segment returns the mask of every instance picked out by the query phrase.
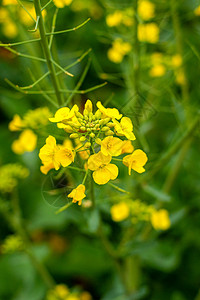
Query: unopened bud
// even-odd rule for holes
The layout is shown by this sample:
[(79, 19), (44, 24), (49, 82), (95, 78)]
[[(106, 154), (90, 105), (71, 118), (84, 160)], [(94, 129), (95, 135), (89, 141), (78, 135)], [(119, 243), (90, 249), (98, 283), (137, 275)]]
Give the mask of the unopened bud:
[(73, 139), (78, 138), (80, 136), (76, 133), (72, 133), (69, 137)]
[(103, 122), (104, 125), (108, 123), (110, 120), (110, 118), (106, 118), (102, 120), (104, 120), (104, 124)]
[(114, 132), (110, 130), (106, 132), (105, 135), (108, 136), (114, 135)]
[(96, 138), (95, 141), (97, 144), (101, 144), (101, 139), (100, 138)]
[(80, 141), (83, 142), (87, 139), (85, 138), (87, 137), (83, 136), (81, 138), (80, 136)]
[(87, 128), (87, 132), (91, 132), (91, 128)]
[(80, 128), (81, 131), (85, 131), (86, 129), (86, 127), (82, 126)]
[(79, 112), (75, 112), (76, 117), (82, 119), (83, 119), (83, 115)]
[(85, 144), (85, 148), (89, 148), (91, 145), (91, 143), (90, 142), (86, 142)]
[(95, 137), (95, 134), (94, 133), (90, 133), (90, 137), (93, 138)]
[(110, 128), (114, 127), (114, 124), (111, 122), (110, 122), (106, 124), (108, 125), (107, 126)]
[(98, 121), (101, 117), (101, 113), (100, 110), (97, 110), (95, 114), (95, 117)]
[(110, 128), (106, 126), (105, 126), (101, 129), (104, 133), (105, 132), (109, 130), (110, 130)]

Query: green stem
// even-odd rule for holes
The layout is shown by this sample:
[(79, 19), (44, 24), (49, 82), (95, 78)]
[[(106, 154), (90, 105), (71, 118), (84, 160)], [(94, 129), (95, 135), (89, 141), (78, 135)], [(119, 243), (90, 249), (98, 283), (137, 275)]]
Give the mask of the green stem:
[(58, 79), (56, 75), (55, 67), (54, 66), (51, 53), (49, 48), (48, 46), (48, 42), (46, 36), (46, 32), (44, 22), (42, 15), (40, 0), (34, 0), (34, 4), (37, 17), (39, 17), (39, 29), (41, 38), (41, 42), (46, 60), (47, 60), (47, 65), (50, 72), (50, 74), (52, 82), (55, 92), (58, 104), (61, 106), (63, 102), (63, 96), (61, 92), (60, 91), (60, 87)]
[(92, 173), (92, 171), (90, 171), (90, 194), (93, 208), (94, 206), (95, 208), (95, 200), (94, 187), (94, 183)]

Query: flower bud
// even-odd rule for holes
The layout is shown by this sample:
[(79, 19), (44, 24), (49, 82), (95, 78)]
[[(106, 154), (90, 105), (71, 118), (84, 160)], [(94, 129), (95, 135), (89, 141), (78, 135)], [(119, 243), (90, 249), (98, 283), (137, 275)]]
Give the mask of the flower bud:
[(90, 133), (90, 137), (93, 138), (95, 137), (95, 134), (94, 133)]
[(101, 113), (100, 110), (97, 110), (95, 114), (95, 117), (98, 121), (101, 117)]
[(91, 145), (91, 143), (90, 142), (86, 142), (85, 144), (85, 148), (89, 148)]
[(80, 135), (76, 133), (72, 133), (69, 137), (73, 139), (80, 137), (78, 136)]
[(100, 145), (101, 143), (101, 139), (99, 138), (97, 138), (96, 137), (95, 142)]
[(106, 126), (105, 126), (101, 129), (104, 133), (105, 132), (109, 130), (110, 130), (110, 128)]
[(104, 120), (104, 124), (103, 122), (104, 125), (108, 123), (110, 120), (110, 118), (106, 118), (102, 120)]
[(106, 124), (108, 125), (107, 126), (110, 128), (114, 127), (114, 124), (111, 122), (110, 122)]
[(107, 131), (105, 134), (106, 136), (110, 136), (114, 135), (114, 132), (111, 130)]
[(76, 117), (81, 119), (82, 120), (83, 119), (83, 115), (79, 112), (75, 112)]
[(91, 128), (87, 128), (87, 132), (90, 132), (91, 130)]
[(80, 136), (80, 141), (83, 142), (87, 139), (85, 138), (87, 137), (83, 136), (81, 138)]
[(86, 127), (82, 126), (80, 128), (81, 131), (86, 131)]

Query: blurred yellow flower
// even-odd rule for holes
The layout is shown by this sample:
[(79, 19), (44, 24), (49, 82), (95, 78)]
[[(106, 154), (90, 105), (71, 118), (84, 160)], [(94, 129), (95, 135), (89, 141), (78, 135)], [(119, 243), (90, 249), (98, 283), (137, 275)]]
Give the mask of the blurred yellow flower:
[(104, 138), (102, 142), (101, 143), (101, 151), (103, 155), (108, 156), (106, 155), (115, 156), (119, 156), (121, 154), (123, 145), (123, 141), (116, 137), (111, 136), (107, 136), (109, 137)]
[(121, 202), (112, 206), (110, 212), (111, 210), (111, 216), (113, 221), (118, 222), (122, 221), (129, 217), (130, 211), (130, 209), (126, 202)]
[(114, 127), (117, 134), (117, 135), (122, 136), (124, 135), (127, 139), (131, 140), (135, 140), (136, 138), (132, 131), (133, 131), (133, 125), (130, 118), (126, 117), (124, 117), (120, 120), (120, 124), (118, 121), (114, 120), (113, 121), (115, 126)]
[(194, 13), (196, 16), (200, 16), (200, 4), (199, 6), (195, 8)]
[(120, 119), (122, 116), (116, 108), (106, 108), (102, 105), (100, 101), (98, 101), (96, 105), (99, 108), (100, 112), (104, 115), (101, 117), (108, 117), (114, 119)]
[(70, 194), (68, 194), (68, 197), (73, 198), (72, 202), (74, 203), (78, 202), (78, 205), (81, 205), (82, 203), (82, 199), (86, 197), (85, 192), (85, 186), (82, 184), (78, 185), (75, 189), (74, 188)]
[(149, 74), (151, 77), (159, 77), (163, 76), (166, 72), (166, 70), (165, 66), (161, 64), (156, 64), (158, 65), (155, 65), (150, 69)]
[(91, 100), (88, 99), (85, 104), (84, 109), (84, 114), (86, 114), (86, 115), (93, 111), (93, 105), (91, 101)]
[(155, 15), (155, 6), (152, 2), (145, 0), (140, 0), (138, 4), (138, 13), (141, 19), (145, 20), (146, 21), (153, 18)]
[(11, 38), (15, 38), (18, 34), (18, 29), (15, 23), (9, 19), (8, 20), (7, 19), (5, 23), (4, 21), (2, 28), (2, 32), (6, 37)]
[(40, 149), (39, 156), (42, 162), (45, 166), (50, 166), (52, 163), (56, 171), (57, 170), (58, 170), (60, 166), (60, 163), (56, 156), (56, 154), (59, 150), (60, 149), (58, 145), (56, 145), (56, 139), (52, 136), (50, 135), (46, 140), (46, 144)]
[(159, 35), (160, 31), (158, 25), (155, 23), (148, 23), (146, 24), (139, 24), (138, 27), (138, 37), (139, 41), (143, 42), (156, 43), (157, 43), (159, 39)]
[(9, 123), (8, 127), (10, 131), (18, 131), (22, 129), (24, 125), (24, 123), (20, 116), (16, 114), (15, 116), (14, 114), (13, 120)]
[(151, 222), (153, 227), (157, 230), (167, 230), (170, 226), (170, 221), (168, 211), (164, 209), (160, 209), (162, 210), (154, 211), (153, 212), (151, 216)]
[(122, 12), (118, 10), (117, 10), (112, 14), (107, 15), (106, 20), (107, 25), (110, 27), (118, 26), (121, 23), (123, 16)]
[(109, 155), (105, 156), (100, 150), (98, 153), (91, 155), (89, 159), (88, 160), (88, 169), (89, 169), (95, 172), (93, 172), (93, 178), (96, 183), (100, 185), (105, 184), (110, 180), (115, 180), (118, 175), (118, 169), (116, 165), (112, 164), (110, 164), (111, 158), (111, 156)]
[(25, 152), (31, 152), (36, 148), (37, 142), (37, 135), (35, 135), (33, 131), (29, 129), (25, 129), (20, 135), (18, 139), (13, 142), (11, 147), (14, 153), (15, 152), (17, 154), (22, 154)]
[(2, 253), (11, 253), (13, 252), (22, 250), (24, 245), (23, 246), (23, 242), (20, 236), (14, 235), (9, 235), (4, 241), (2, 245), (1, 246)]
[(175, 77), (177, 84), (181, 85), (185, 85), (186, 81), (185, 75), (183, 69), (180, 69), (175, 72)]
[(86, 291), (83, 291), (80, 295), (80, 296), (79, 300), (92, 300), (92, 297), (90, 293)]
[(127, 42), (122, 42), (124, 41), (120, 38), (117, 38), (112, 44), (112, 48), (109, 49), (107, 54), (109, 59), (110, 60), (115, 63), (120, 63), (123, 59), (123, 57), (131, 51), (131, 44)]
[(53, 0), (55, 6), (59, 8), (62, 8), (71, 4), (72, 0)]
[(142, 150), (138, 149), (137, 149), (130, 155), (125, 156), (123, 159), (123, 164), (128, 167), (129, 173), (130, 176), (131, 174), (131, 169), (132, 169), (139, 173), (142, 173), (146, 170), (143, 167), (146, 163), (148, 159), (146, 155)]
[(172, 66), (176, 67), (180, 67), (182, 64), (182, 58), (180, 54), (176, 54), (172, 56), (172, 61), (171, 59)]
[(18, 5), (18, 4), (17, 0), (3, 0), (2, 3), (3, 6), (12, 5)]

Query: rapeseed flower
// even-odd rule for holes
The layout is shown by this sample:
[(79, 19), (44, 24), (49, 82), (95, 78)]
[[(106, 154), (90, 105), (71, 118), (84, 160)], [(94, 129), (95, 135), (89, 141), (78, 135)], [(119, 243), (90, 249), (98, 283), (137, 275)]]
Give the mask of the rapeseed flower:
[(124, 56), (128, 54), (131, 51), (132, 47), (130, 43), (128, 42), (124, 42), (121, 38), (118, 38), (112, 43), (112, 47), (109, 49), (107, 53), (109, 60), (115, 63), (119, 63), (123, 60)]
[(127, 139), (131, 140), (135, 140), (136, 138), (134, 134), (133, 133), (133, 125), (129, 117), (124, 117), (120, 120), (120, 124), (118, 121), (114, 120), (114, 128), (117, 134), (117, 135), (121, 136), (125, 136)]
[(131, 169), (139, 173), (142, 173), (146, 170), (142, 167), (146, 164), (147, 160), (148, 160), (146, 155), (142, 150), (138, 149), (137, 148), (132, 154), (128, 155), (123, 158), (123, 164), (128, 167), (128, 171), (130, 176), (131, 174)]
[(68, 193), (68, 197), (73, 198), (72, 202), (74, 203), (78, 202), (78, 205), (81, 205), (82, 204), (82, 200), (86, 197), (85, 192), (85, 185), (81, 184), (79, 185), (74, 189), (72, 191), (69, 195)]
[(159, 230), (167, 230), (170, 226), (170, 221), (168, 211), (164, 209), (159, 209), (161, 210), (155, 211), (153, 212), (151, 216), (151, 222), (154, 229)]
[(157, 43), (159, 39), (159, 35), (160, 31), (158, 25), (155, 23), (148, 23), (144, 24), (139, 24), (138, 27), (138, 37), (139, 41), (144, 42), (153, 43), (151, 44)]
[(144, 19), (142, 20), (146, 21), (153, 18), (155, 15), (155, 5), (151, 2), (147, 0), (140, 0), (138, 4), (138, 13), (141, 19)]
[(130, 213), (130, 209), (126, 202), (121, 202), (117, 204), (116, 204), (111, 207), (111, 216), (113, 221), (118, 222), (125, 220), (127, 217), (128, 219), (128, 217)]
[(122, 151), (123, 141), (116, 137), (111, 136), (107, 136), (101, 143), (101, 151), (106, 157), (107, 155), (114, 156), (118, 156), (120, 155)]
[(60, 161), (59, 161), (57, 156), (56, 155), (60, 148), (56, 143), (56, 139), (52, 136), (50, 135), (46, 140), (46, 144), (40, 149), (39, 156), (41, 160), (44, 165), (44, 166), (48, 166), (53, 165), (56, 171), (57, 170), (58, 170), (60, 166)]
[(72, 0), (53, 0), (54, 4), (57, 8), (62, 8), (71, 4)]
[(12, 147), (13, 152), (17, 154), (22, 154), (26, 152), (31, 152), (35, 150), (37, 143), (37, 135), (35, 135), (33, 131), (29, 129), (25, 129), (20, 135), (18, 139), (13, 142), (11, 147)]

